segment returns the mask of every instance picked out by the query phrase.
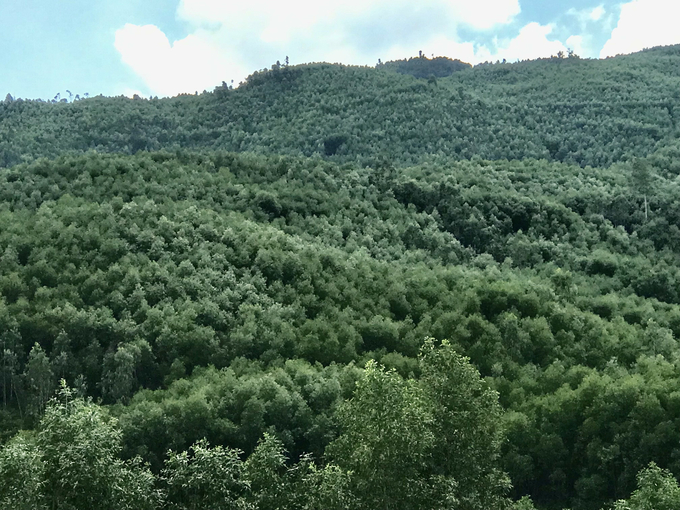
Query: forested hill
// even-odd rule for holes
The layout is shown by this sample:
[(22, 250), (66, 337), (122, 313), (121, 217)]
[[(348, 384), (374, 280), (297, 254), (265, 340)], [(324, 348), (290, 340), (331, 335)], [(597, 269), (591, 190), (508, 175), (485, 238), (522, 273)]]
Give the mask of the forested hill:
[(396, 164), (411, 164), (435, 157), (455, 159), (508, 159), (541, 158), (588, 166), (607, 166), (616, 161), (677, 149), (680, 108), (680, 47), (675, 46), (599, 61), (570, 58), (558, 58), (511, 64), (484, 65), (454, 73), (446, 78), (421, 79), (393, 71), (390, 65), (367, 68), (320, 64), (288, 67), (275, 65), (271, 71), (253, 73), (237, 90), (225, 86), (209, 93), (165, 99), (92, 98), (71, 103), (20, 101), (0, 103), (0, 165), (7, 166), (39, 157), (52, 157), (67, 151), (88, 151), (134, 153), (138, 151), (183, 148), (312, 156), (317, 153), (341, 161), (365, 162), (386, 155)]
[[(235, 508), (246, 510), (310, 509), (339, 510), (560, 510), (677, 510), (680, 505), (680, 160), (677, 123), (680, 47), (667, 47), (602, 61), (563, 58), (466, 68), (433, 58), (387, 63), (375, 69), (322, 64), (282, 67), (253, 74), (242, 87), (168, 99), (95, 98), (66, 103), (8, 100), (0, 106), (0, 380), (0, 508), (11, 510), (105, 508), (156, 510)], [(449, 76), (416, 78), (429, 65), (449, 67)]]

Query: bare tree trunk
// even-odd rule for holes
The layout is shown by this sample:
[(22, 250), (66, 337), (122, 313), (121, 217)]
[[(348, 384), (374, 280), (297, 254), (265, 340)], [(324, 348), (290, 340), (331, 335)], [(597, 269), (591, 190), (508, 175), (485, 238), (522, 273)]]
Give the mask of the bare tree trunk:
[[(3, 370), (3, 409), (6, 409), (7, 405), (7, 358), (5, 350), (5, 340), (3, 335), (2, 355), (3, 361), (2, 372)], [(10, 397), (11, 399), (11, 394)]]
[(11, 379), (11, 383), (12, 387), (10, 392), (10, 396), (11, 396), (11, 392), (13, 389), (15, 395), (19, 412), (20, 418), (21, 419), (23, 419), (23, 411), (21, 406), (21, 402), (19, 392), (17, 388), (17, 384), (16, 377), (15, 375), (12, 375)]

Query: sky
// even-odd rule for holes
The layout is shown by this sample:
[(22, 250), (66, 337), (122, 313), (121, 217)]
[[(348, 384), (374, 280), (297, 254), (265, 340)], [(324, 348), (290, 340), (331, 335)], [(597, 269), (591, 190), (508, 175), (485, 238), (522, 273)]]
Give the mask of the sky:
[(0, 0), (0, 101), (6, 94), (27, 99), (93, 95), (166, 96), (210, 90), (224, 81), (236, 86), (250, 74), (289, 57), (290, 64), (325, 61), (365, 66), (422, 54), (455, 58), (474, 64), (499, 60), (513, 61), (546, 57), (570, 50), (584, 58), (601, 58), (638, 51), (647, 47), (680, 43), (680, 2), (676, 0), (574, 0), (563, 2), (548, 0), (320, 0), (313, 1), (251, 0), (236, 2), (227, 0)]

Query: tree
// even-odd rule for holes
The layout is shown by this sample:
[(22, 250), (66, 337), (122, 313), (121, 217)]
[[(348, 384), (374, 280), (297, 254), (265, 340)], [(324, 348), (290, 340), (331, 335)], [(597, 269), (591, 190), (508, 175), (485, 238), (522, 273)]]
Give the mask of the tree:
[(37, 435), (36, 444), (44, 469), (44, 477), (40, 488), (50, 508), (57, 509), (110, 508), (130, 510), (150, 510), (156, 508), (160, 500), (160, 494), (154, 487), (154, 478), (146, 466), (138, 460), (124, 462), (119, 457), (122, 437), (115, 420), (108, 417), (100, 407), (81, 398), (75, 398), (73, 392), (63, 381), (57, 397), (48, 404)]
[(240, 451), (219, 446), (211, 448), (206, 440), (201, 440), (193, 444), (189, 452), (176, 453), (171, 451), (162, 474), (162, 478), (167, 489), (168, 507), (173, 510), (194, 510), (247, 509), (252, 508), (243, 498), (250, 485), (244, 476), (243, 463), (240, 458)]
[(0, 449), (0, 508), (7, 510), (42, 510), (47, 508), (41, 486), (44, 475), (44, 465), (37, 449), (32, 441), (20, 433)]
[(335, 155), (342, 145), (344, 145), (348, 140), (348, 136), (344, 134), (334, 134), (324, 139), (324, 151), (325, 155), (330, 156)]
[(77, 371), (78, 362), (73, 353), (71, 340), (68, 334), (62, 329), (58, 334), (53, 344), (51, 355), (51, 363), (52, 371), (59, 381), (61, 379), (71, 378)]
[(16, 328), (11, 328), (0, 333), (2, 364), (3, 408), (7, 408), (7, 404), (12, 398), (12, 394), (14, 394), (21, 415), (21, 404), (19, 397), (18, 383), (21, 377), (19, 370), (19, 358), (16, 352), (17, 345), (20, 344), (21, 337)]
[(498, 395), (482, 380), (478, 371), (445, 340), (437, 347), (433, 339), (427, 339), (420, 357), (421, 379), (402, 379), (394, 370), (387, 370), (373, 361), (369, 362), (352, 398), (338, 412), (343, 433), (327, 450), (329, 458), (351, 474), (351, 486), (361, 506), (387, 509), (452, 508), (464, 510), (483, 510), (491, 508), (502, 508), (508, 504), (506, 494), (510, 486), (508, 478), (499, 468), (501, 445), (504, 439)]
[(421, 383), (424, 392), (432, 407), (433, 424), (432, 431), (435, 441), (431, 461), (433, 473), (455, 481), (455, 497), (458, 502), (457, 508), (469, 510), (482, 510), (492, 508), (501, 508), (505, 502), (505, 496), (510, 487), (509, 478), (499, 469), (501, 448), (504, 438), (501, 422), (502, 410), (498, 402), (498, 394), (482, 380), (478, 371), (445, 340), (438, 348), (432, 339), (427, 339), (421, 351), (420, 364), (422, 372)]
[(356, 502), (350, 490), (350, 474), (336, 465), (328, 464), (320, 469), (308, 454), (303, 455), (296, 464), (287, 464), (287, 454), (281, 441), (266, 432), (254, 451), (245, 462), (245, 471), (250, 487), (248, 498), (253, 507), (262, 510), (351, 510), (356, 508)]
[(40, 345), (36, 343), (30, 351), (25, 372), (25, 377), (29, 392), (29, 403), (28, 412), (32, 415), (36, 417), (40, 416), (45, 409), (45, 405), (51, 396), (53, 389), (54, 391), (53, 375), (49, 358)]
[(138, 385), (137, 376), (137, 369), (141, 362), (144, 353), (150, 353), (150, 347), (147, 342), (142, 340), (119, 345), (114, 353), (108, 353), (104, 359), (104, 369), (102, 377), (102, 390), (104, 395), (115, 401), (127, 403), (130, 397), (136, 389)]
[(631, 183), (635, 191), (643, 195), (644, 199), (644, 205), (645, 221), (648, 221), (648, 201), (647, 196), (652, 192), (653, 178), (649, 164), (644, 160), (638, 158), (633, 161), (631, 172)]
[(245, 464), (245, 470), (251, 485), (251, 500), (255, 508), (262, 510), (275, 510), (281, 507), (285, 507), (282, 502), (289, 496), (285, 482), (286, 464), (286, 457), (282, 442), (266, 432)]
[(432, 488), (428, 475), (428, 464), (435, 441), (432, 428), (432, 415), (419, 385), (414, 380), (404, 380), (393, 370), (387, 370), (373, 361), (369, 361), (352, 399), (339, 409), (338, 415), (342, 428), (342, 435), (326, 449), (328, 456), (342, 468), (352, 473), (351, 485), (361, 507), (389, 510), (400, 509), (433, 508)]
[(305, 510), (351, 510), (357, 508), (357, 503), (352, 493), (350, 484), (351, 480), (350, 473), (333, 464), (327, 464), (322, 468), (318, 468), (309, 457), (305, 457), (291, 470), (295, 484), (291, 484), (294, 493), (298, 494), (298, 499), (301, 504), (300, 507)]
[(512, 510), (536, 510), (536, 509), (531, 498), (527, 496), (524, 496), (517, 501), (516, 501), (512, 507)]
[(620, 500), (614, 505), (614, 510), (677, 510), (680, 506), (680, 487), (674, 476), (667, 470), (661, 469), (652, 461), (648, 467), (642, 470), (638, 475), (638, 489), (633, 493), (628, 501)]

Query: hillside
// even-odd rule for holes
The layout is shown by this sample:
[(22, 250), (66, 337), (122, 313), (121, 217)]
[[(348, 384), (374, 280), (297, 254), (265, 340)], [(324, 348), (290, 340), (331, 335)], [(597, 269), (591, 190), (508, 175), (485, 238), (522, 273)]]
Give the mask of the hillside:
[(364, 163), (382, 155), (400, 166), (437, 158), (460, 160), (477, 156), (483, 159), (547, 159), (595, 167), (661, 152), (671, 146), (677, 151), (680, 78), (680, 47), (668, 47), (600, 62), (570, 58), (475, 67), (432, 82), (387, 70), (322, 64), (278, 68), (251, 75), (245, 84), (233, 90), (224, 87), (196, 96), (183, 96), (171, 99), (135, 100), (124, 98), (93, 98), (65, 104), (22, 101), (0, 104), (0, 164), (6, 166), (41, 157), (92, 150), (133, 154), (140, 150), (183, 149), (242, 151), (270, 154), (331, 156), (335, 161)]
[[(680, 190), (677, 118), (680, 47), (667, 47), (599, 62), (574, 58), (479, 66), (432, 80), (402, 74), (389, 67), (375, 69), (314, 64), (255, 73), (239, 88), (168, 99), (97, 98), (58, 104), (19, 100), (0, 104), (0, 225), (0, 331), (3, 397), (0, 457), (0, 507), (16, 508), (23, 499), (33, 508), (105, 507), (210, 508), (231, 500), (235, 508), (461, 508), (531, 508), (527, 494), (540, 509), (598, 510), (621, 498), (642, 506), (647, 489), (661, 479), (672, 497), (680, 470), (680, 357)], [(75, 444), (87, 444), (101, 461), (90, 473), (58, 470), (91, 462)]]

